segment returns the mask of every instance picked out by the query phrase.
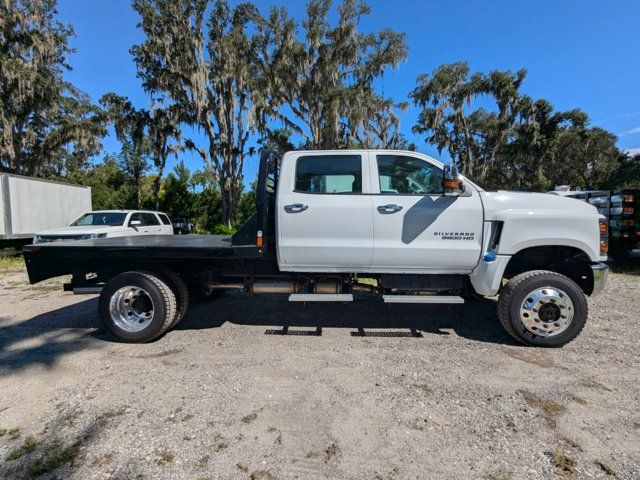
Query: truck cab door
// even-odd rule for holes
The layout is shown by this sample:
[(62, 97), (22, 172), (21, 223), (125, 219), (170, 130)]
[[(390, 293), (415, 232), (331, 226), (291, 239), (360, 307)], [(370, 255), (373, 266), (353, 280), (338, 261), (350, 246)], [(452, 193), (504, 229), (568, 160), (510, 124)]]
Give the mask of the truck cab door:
[(283, 157), (278, 187), (277, 214), (278, 263), (283, 271), (352, 271), (370, 266), (373, 254), (373, 222), (372, 199), (369, 190), (369, 164), (366, 153), (350, 151), (329, 153), (315, 152), (302, 152), (290, 154)]
[(477, 263), (481, 252), (483, 221), (483, 211), (479, 193), (470, 185), (462, 196), (445, 196), (443, 188), (443, 172), (442, 167), (418, 155), (370, 152), (370, 164), (374, 205), (374, 253), (372, 265), (372, 271), (403, 273), (470, 273)]

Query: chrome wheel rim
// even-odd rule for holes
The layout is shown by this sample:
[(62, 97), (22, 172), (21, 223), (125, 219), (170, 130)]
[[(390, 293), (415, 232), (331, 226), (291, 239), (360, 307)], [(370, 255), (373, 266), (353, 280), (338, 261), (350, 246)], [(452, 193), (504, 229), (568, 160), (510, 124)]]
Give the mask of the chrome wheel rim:
[(558, 335), (567, 329), (571, 323), (574, 316), (574, 306), (572, 301), (568, 294), (559, 288), (553, 287), (543, 287), (531, 291), (524, 299), (520, 309), (520, 318), (522, 323), (527, 330), (536, 336), (547, 337)]
[(110, 302), (110, 315), (115, 325), (126, 332), (133, 333), (139, 332), (145, 329), (152, 321), (154, 312), (154, 306), (153, 301), (147, 291), (137, 286), (126, 286), (117, 290), (112, 296)]

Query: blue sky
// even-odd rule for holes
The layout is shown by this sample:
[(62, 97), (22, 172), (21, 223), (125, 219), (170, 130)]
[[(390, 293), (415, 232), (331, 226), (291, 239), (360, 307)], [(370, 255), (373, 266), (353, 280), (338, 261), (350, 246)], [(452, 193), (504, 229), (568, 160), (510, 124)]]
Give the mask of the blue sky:
[[(421, 73), (429, 72), (442, 63), (468, 61), (473, 71), (528, 68), (528, 75), (522, 91), (535, 98), (545, 97), (558, 109), (580, 108), (588, 114), (592, 122), (617, 134), (620, 148), (640, 151), (640, 41), (638, 35), (640, 0), (539, 0), (535, 2), (476, 0), (368, 0), (372, 11), (360, 24), (363, 31), (377, 30), (386, 27), (405, 33), (409, 49), (408, 60), (398, 68), (385, 74), (383, 92), (399, 101), (406, 100), (408, 92), (414, 88), (416, 77)], [(58, 0), (59, 20), (74, 25), (76, 36), (71, 43), (78, 51), (69, 58), (73, 70), (64, 75), (95, 100), (110, 90), (127, 96), (139, 107), (149, 105), (128, 50), (144, 38), (136, 26), (138, 19), (128, 0)], [(419, 151), (438, 157), (438, 151), (410, 132), (417, 113), (412, 107), (403, 118), (401, 128), (407, 137), (418, 145)], [(305, 1), (257, 0), (256, 4), (265, 14), (271, 5), (286, 6), (292, 16), (303, 17)], [(191, 169), (201, 168), (201, 160), (188, 153), (183, 158)], [(106, 151), (117, 151), (120, 147), (113, 137), (104, 140)], [(256, 158), (250, 160), (246, 170), (247, 181), (254, 179)], [(170, 159), (170, 168), (177, 160)]]

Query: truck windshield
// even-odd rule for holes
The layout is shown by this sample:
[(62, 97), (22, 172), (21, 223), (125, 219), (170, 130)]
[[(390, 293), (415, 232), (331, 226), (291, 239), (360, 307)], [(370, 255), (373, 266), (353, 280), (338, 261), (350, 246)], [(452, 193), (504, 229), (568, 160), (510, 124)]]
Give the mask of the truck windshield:
[(121, 213), (94, 212), (85, 214), (70, 224), (70, 226), (87, 226), (91, 225), (112, 226), (120, 226), (124, 224), (126, 213)]

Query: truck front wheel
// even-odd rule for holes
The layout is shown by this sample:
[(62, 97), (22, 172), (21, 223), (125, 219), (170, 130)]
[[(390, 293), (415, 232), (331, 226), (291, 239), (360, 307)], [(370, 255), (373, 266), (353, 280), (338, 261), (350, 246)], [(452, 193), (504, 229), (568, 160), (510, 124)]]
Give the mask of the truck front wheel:
[(110, 332), (121, 341), (131, 343), (142, 343), (151, 341), (159, 336), (169, 327), (176, 316), (177, 303), (175, 294), (167, 283), (152, 273), (139, 271), (132, 271), (120, 274), (110, 280), (101, 291), (99, 302), (99, 311), (102, 321)]
[(501, 323), (508, 333), (521, 343), (533, 346), (556, 347), (564, 345), (577, 337), (585, 325), (588, 313), (587, 301), (584, 294), (578, 285), (570, 279), (560, 274), (551, 271), (537, 270), (523, 273), (512, 278), (500, 293), (498, 304), (498, 315)]

